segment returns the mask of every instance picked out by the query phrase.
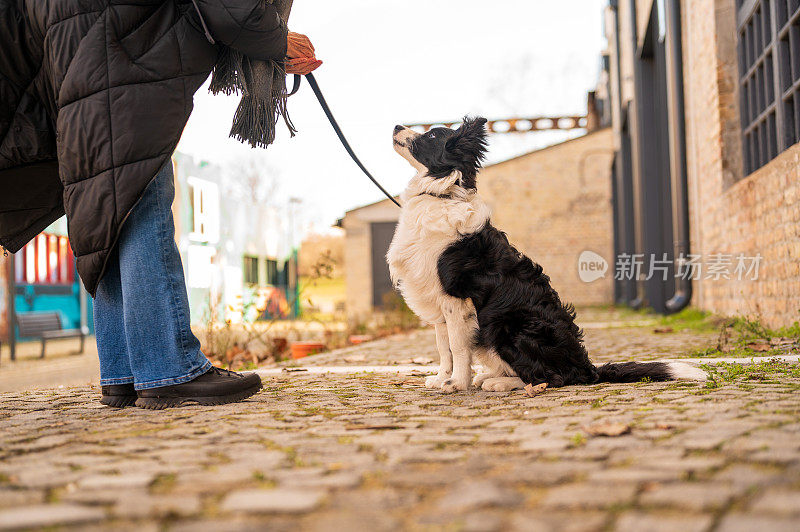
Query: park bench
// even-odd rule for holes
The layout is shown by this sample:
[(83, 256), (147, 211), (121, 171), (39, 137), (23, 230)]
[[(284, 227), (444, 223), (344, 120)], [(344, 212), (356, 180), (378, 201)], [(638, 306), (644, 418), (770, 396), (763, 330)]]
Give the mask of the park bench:
[(80, 353), (84, 352), (84, 343), (87, 333), (82, 329), (64, 329), (58, 312), (27, 312), (16, 314), (16, 320), (19, 331), (19, 336), (25, 338), (40, 338), (42, 343), (41, 358), (45, 358), (45, 351), (47, 340), (74, 338), (80, 337)]

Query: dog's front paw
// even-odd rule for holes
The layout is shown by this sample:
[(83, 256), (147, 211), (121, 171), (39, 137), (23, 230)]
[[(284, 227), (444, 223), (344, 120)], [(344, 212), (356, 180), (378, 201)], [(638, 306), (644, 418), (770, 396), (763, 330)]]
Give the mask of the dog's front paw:
[(450, 378), (441, 383), (441, 387), (442, 391), (446, 393), (452, 393), (458, 391), (463, 391), (469, 389), (469, 380), (461, 381), (456, 379)]
[(450, 378), (447, 376), (437, 374), (426, 378), (425, 383), (425, 387), (431, 389), (437, 389), (441, 388), (444, 382)]

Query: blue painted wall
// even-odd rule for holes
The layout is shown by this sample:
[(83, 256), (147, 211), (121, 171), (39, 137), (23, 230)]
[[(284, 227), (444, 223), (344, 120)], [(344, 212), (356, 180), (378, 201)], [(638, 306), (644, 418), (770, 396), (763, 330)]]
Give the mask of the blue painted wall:
[[(68, 329), (79, 329), (81, 325), (80, 298), (80, 284), (76, 282), (69, 286), (53, 286), (18, 284), (16, 288), (15, 311), (19, 313), (38, 311), (59, 311), (63, 328)], [(88, 324), (90, 332), (94, 333), (92, 306), (93, 300), (87, 296), (88, 316)]]

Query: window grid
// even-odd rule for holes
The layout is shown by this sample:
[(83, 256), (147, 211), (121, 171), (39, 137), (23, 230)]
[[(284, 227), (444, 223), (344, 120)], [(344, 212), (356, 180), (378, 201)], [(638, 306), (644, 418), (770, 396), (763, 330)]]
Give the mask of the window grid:
[(800, 141), (800, 0), (737, 0), (738, 14), (738, 54), (740, 78), (740, 94), (745, 172), (749, 174), (761, 167), (774, 158), (783, 150)]

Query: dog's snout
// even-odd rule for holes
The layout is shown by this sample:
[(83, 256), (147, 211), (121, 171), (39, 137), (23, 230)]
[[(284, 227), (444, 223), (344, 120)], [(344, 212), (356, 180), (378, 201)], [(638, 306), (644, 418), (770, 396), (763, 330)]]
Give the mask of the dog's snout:
[(397, 133), (405, 129), (405, 127), (401, 125), (396, 125), (394, 128), (394, 133)]

